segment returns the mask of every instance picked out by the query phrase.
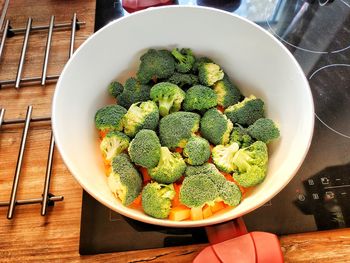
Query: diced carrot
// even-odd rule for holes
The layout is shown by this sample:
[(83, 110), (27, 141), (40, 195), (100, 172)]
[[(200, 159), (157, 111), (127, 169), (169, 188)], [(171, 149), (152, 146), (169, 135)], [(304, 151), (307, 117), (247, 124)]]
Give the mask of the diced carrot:
[(99, 130), (99, 135), (101, 139), (103, 139), (109, 131), (107, 130)]
[(183, 148), (177, 147), (175, 148), (175, 152), (182, 154), (183, 150)]
[(178, 205), (180, 206), (173, 207), (170, 212), (169, 215), (169, 220), (177, 221), (181, 221), (190, 218), (191, 213), (191, 209), (183, 205)]
[(225, 109), (223, 109), (225, 108), (219, 105), (217, 106), (217, 110), (218, 110), (223, 113)]
[(181, 205), (179, 198), (179, 193), (181, 185), (182, 184), (173, 183), (174, 189), (176, 194), (175, 195), (175, 196), (172, 201), (172, 207), (175, 207)]
[(143, 179), (144, 184), (146, 184), (151, 181), (151, 177), (149, 175), (147, 168), (143, 167), (140, 166), (139, 169), (140, 173), (141, 172)]
[(205, 205), (202, 210), (203, 216), (204, 219), (209, 217), (212, 216), (212, 212), (210, 206), (206, 205)]
[(231, 174), (220, 171), (221, 174), (225, 176), (223, 177), (227, 178), (225, 179), (232, 182), (235, 182), (236, 183)]
[(138, 196), (138, 197), (135, 198), (133, 202), (129, 205), (129, 207), (134, 208), (138, 208), (142, 206), (142, 197), (140, 193)]
[(190, 215), (191, 220), (199, 220), (203, 219), (203, 215), (202, 208), (200, 207), (193, 207), (195, 208), (191, 208), (191, 213), (190, 211), (191, 217)]
[(223, 201), (219, 201), (221, 202), (215, 202), (213, 206), (210, 206), (210, 208), (213, 214), (214, 213), (215, 213), (223, 209), (224, 207), (225, 209), (225, 205)]
[(112, 169), (111, 165), (107, 164), (105, 164), (105, 173), (107, 176), (111, 173)]

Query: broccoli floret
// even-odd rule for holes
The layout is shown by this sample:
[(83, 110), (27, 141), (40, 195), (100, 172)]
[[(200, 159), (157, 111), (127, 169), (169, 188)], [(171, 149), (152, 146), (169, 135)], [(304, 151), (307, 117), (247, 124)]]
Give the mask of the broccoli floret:
[(171, 206), (171, 201), (175, 195), (175, 191), (172, 184), (168, 185), (160, 184), (156, 182), (147, 184), (142, 191), (142, 206), (145, 213), (153, 217), (162, 219), (167, 218), (170, 212)]
[(125, 115), (123, 119), (124, 131), (125, 134), (131, 137), (134, 137), (138, 131), (142, 129), (146, 129), (155, 130), (158, 124), (159, 118), (159, 110), (155, 102), (151, 101), (147, 101), (145, 102), (132, 104)]
[(106, 134), (106, 135), (102, 140), (100, 144), (100, 149), (104, 158), (109, 162), (117, 155), (119, 154), (128, 148), (130, 140), (128, 136), (127, 137), (124, 133), (117, 131), (111, 131)]
[(224, 78), (224, 73), (220, 66), (214, 63), (201, 63), (198, 67), (198, 74), (200, 83), (207, 86), (211, 86), (213, 85), (218, 81)]
[(249, 135), (259, 141), (264, 141), (262, 142), (268, 143), (275, 139), (277, 139), (280, 135), (279, 129), (272, 119), (264, 118), (260, 118), (247, 128), (247, 131)]
[(211, 88), (201, 85), (195, 85), (187, 90), (186, 95), (186, 96), (183, 103), (183, 107), (185, 111), (206, 110), (210, 108), (215, 107), (217, 104), (217, 96), (215, 92)]
[(218, 99), (218, 105), (223, 106), (221, 107), (226, 108), (239, 102), (242, 96), (240, 91), (229, 79), (226, 75), (225, 75), (223, 79), (219, 81), (214, 84), (213, 88), (217, 95)]
[(184, 148), (187, 142), (195, 132), (199, 130), (200, 115), (196, 113), (179, 111), (179, 112), (172, 113), (164, 117), (160, 120), (159, 129), (159, 133), (160, 139), (162, 146), (165, 146), (171, 149), (178, 147)]
[(203, 64), (204, 63), (214, 63), (213, 60), (207, 57), (199, 57), (201, 58), (197, 58), (193, 66), (192, 71), (197, 74), (198, 73), (198, 69), (199, 65)]
[(176, 61), (175, 68), (178, 72), (182, 73), (186, 73), (190, 72), (195, 62), (195, 57), (192, 52), (192, 50), (188, 48), (184, 48), (180, 50), (176, 48), (171, 51), (171, 52), (174, 57), (175, 57)]
[(122, 153), (113, 158), (112, 164), (112, 170), (108, 178), (108, 183), (109, 187), (114, 194), (121, 200), (122, 204), (127, 205), (131, 204), (136, 197), (141, 193), (142, 187), (142, 180), (141, 176), (137, 170), (131, 162), (127, 154)]
[(208, 141), (201, 137), (195, 136), (191, 138), (190, 138), (187, 143), (183, 151), (183, 156), (186, 157), (185, 160), (188, 164), (193, 165), (201, 165), (206, 162), (207, 162), (210, 157), (210, 146)]
[(201, 135), (205, 138), (210, 142), (216, 145), (220, 144), (224, 145), (228, 143), (230, 138), (230, 134), (233, 128), (232, 122), (223, 114), (217, 109), (214, 108), (207, 111), (203, 116), (200, 123), (200, 129)]
[(236, 124), (233, 128), (230, 138), (230, 143), (236, 142), (237, 144), (238, 142), (239, 147), (242, 148), (248, 147), (250, 145), (254, 142), (254, 139), (248, 134), (247, 130), (238, 124)]
[(186, 170), (185, 171), (185, 176), (191, 176), (201, 174), (205, 174), (209, 175), (217, 171), (218, 171), (214, 164), (210, 163), (205, 163), (205, 164), (198, 166), (190, 166), (192, 165), (187, 166)]
[(267, 170), (268, 157), (268, 153), (267, 146), (263, 141), (257, 141), (248, 147), (238, 150), (233, 159), (234, 164), (237, 166), (237, 172), (233, 174), (233, 177), (237, 183), (244, 187), (249, 187), (254, 186), (260, 183), (265, 179)]
[(180, 202), (185, 205), (189, 207), (201, 207), (206, 204), (212, 204), (219, 196), (219, 192), (216, 186), (213, 182), (207, 175), (203, 174), (197, 174), (199, 175), (186, 177), (185, 178), (180, 189), (180, 195), (179, 193)]
[(152, 100), (157, 103), (158, 101), (159, 107), (160, 115), (165, 116), (172, 112), (175, 112), (180, 110), (182, 101), (184, 100), (185, 96), (185, 92), (176, 85), (172, 83), (168, 82), (160, 82), (152, 87), (150, 94)]
[(111, 131), (109, 130), (122, 131), (123, 129), (123, 118), (127, 111), (125, 108), (119, 105), (115, 104), (111, 105), (108, 105), (101, 108), (96, 112), (95, 117), (95, 125), (98, 130), (103, 131)]
[(128, 109), (132, 104), (139, 102), (146, 101), (150, 99), (150, 94), (151, 86), (149, 85), (141, 84), (136, 78), (130, 77), (132, 78), (127, 79), (124, 85), (124, 89), (121, 94), (120, 93), (117, 97), (117, 103), (122, 106)]
[(178, 85), (180, 88), (184, 88), (191, 87), (198, 84), (199, 81), (197, 76), (193, 74), (186, 74), (175, 72), (168, 80), (168, 82)]
[(186, 169), (186, 165), (185, 162), (179, 153), (173, 153), (166, 147), (161, 147), (160, 158), (158, 165), (155, 168), (147, 170), (151, 178), (160, 183), (168, 184), (177, 181), (183, 174)]
[(232, 206), (236, 206), (240, 203), (242, 198), (242, 194), (240, 188), (234, 182), (226, 181), (225, 180), (225, 184), (223, 184), (222, 188), (219, 189), (220, 197), (226, 204)]
[(116, 81), (111, 82), (108, 86), (108, 90), (109, 94), (115, 98), (117, 98), (117, 96), (118, 96), (122, 93), (124, 88), (122, 84)]
[(141, 83), (146, 84), (152, 80), (163, 79), (169, 78), (175, 71), (175, 60), (170, 51), (166, 50), (160, 50), (150, 49), (139, 58), (141, 62), (139, 68), (137, 72), (137, 78)]
[(213, 161), (217, 168), (222, 171), (228, 173), (230, 173), (234, 171), (236, 167), (233, 162), (233, 159), (236, 153), (239, 149), (239, 148), (238, 144), (234, 142), (234, 143), (229, 144), (224, 146), (225, 145), (219, 145), (215, 146), (212, 150), (212, 155)]
[(128, 150), (131, 160), (136, 164), (146, 168), (153, 168), (157, 166), (160, 159), (160, 155), (161, 147), (159, 139), (156, 133), (152, 130), (143, 129), (137, 133), (134, 139), (130, 143)]
[(251, 96), (245, 98), (244, 100), (229, 107), (224, 111), (225, 115), (234, 123), (236, 123), (240, 124), (244, 126), (248, 126), (252, 124), (257, 120), (264, 117), (264, 103), (261, 99), (254, 97), (256, 96), (251, 95)]
[(227, 204), (231, 206), (235, 206), (239, 204), (241, 200), (242, 195), (240, 190), (238, 186), (232, 182), (227, 181), (225, 177), (218, 171), (214, 164), (208, 163), (203, 164), (205, 165), (197, 166), (188, 166), (185, 172), (186, 176), (205, 176), (211, 180), (214, 184), (218, 191), (219, 195), (217, 201), (222, 200)]

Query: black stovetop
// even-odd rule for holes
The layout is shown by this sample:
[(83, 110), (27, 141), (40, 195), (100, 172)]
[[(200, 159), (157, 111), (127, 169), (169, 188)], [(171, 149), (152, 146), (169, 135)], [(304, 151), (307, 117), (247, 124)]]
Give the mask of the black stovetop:
[[(346, 227), (350, 227), (350, 0), (244, 0), (240, 1), (184, 0), (176, 4), (205, 5), (226, 10), (248, 18), (271, 32), (290, 50), (300, 64), (309, 80), (315, 104), (315, 130), (310, 150), (301, 168), (291, 182), (274, 198), (262, 207), (243, 217), (249, 231), (258, 230), (272, 232), (278, 234), (286, 234)], [(108, 209), (84, 192), (81, 224), (80, 253), (88, 254), (190, 244), (207, 241), (204, 228), (190, 229), (176, 229), (153, 226), (127, 219)], [(109, 22), (127, 14), (119, 1), (97, 1), (95, 31)]]

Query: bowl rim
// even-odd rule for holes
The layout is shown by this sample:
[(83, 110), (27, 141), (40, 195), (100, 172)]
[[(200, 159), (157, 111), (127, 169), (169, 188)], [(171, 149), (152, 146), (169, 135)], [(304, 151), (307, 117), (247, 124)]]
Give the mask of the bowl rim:
[[(314, 127), (314, 103), (309, 83), (301, 67), (294, 56), (290, 52), (273, 34), (260, 26), (249, 20), (236, 14), (210, 7), (198, 6), (176, 6), (163, 6), (145, 9), (125, 16), (117, 19), (109, 23), (88, 37), (75, 51), (64, 67), (57, 82), (53, 98), (52, 109), (52, 129), (56, 145), (65, 164), (75, 179), (84, 190), (103, 205), (114, 211), (132, 219), (146, 223), (168, 227), (202, 227), (225, 222), (242, 216), (260, 207), (277, 195), (293, 178), (303, 163), (310, 147), (313, 135)], [(56, 129), (56, 104), (59, 88), (69, 66), (80, 51), (92, 39), (108, 28), (122, 21), (131, 17), (153, 12), (161, 12), (170, 9), (191, 9), (195, 10), (200, 9), (206, 10), (232, 16), (246, 23), (265, 34), (274, 42), (282, 48), (301, 76), (306, 87), (305, 92), (309, 101), (310, 109), (308, 118), (310, 121), (307, 128), (308, 134), (304, 134), (309, 138), (302, 153), (299, 157), (298, 164), (290, 173), (288, 179), (283, 181), (283, 184), (279, 184), (275, 191), (263, 197), (261, 201), (239, 213), (235, 215), (220, 218), (214, 217), (210, 217), (206, 219), (195, 221), (185, 220), (187, 221), (175, 221), (153, 218), (145, 214), (140, 215), (136, 213), (131, 213), (121, 210), (117, 207), (112, 205), (99, 195), (94, 194), (85, 183), (81, 180), (79, 175), (74, 171), (73, 166), (66, 153), (62, 145)]]

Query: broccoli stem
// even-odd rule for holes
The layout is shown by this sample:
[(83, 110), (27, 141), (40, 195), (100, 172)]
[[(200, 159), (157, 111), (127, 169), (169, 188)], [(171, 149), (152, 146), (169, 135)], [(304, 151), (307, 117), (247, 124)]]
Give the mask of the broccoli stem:
[(163, 100), (159, 100), (159, 111), (161, 116), (165, 116), (168, 115), (170, 110), (173, 105), (173, 100), (165, 100), (161, 99)]

